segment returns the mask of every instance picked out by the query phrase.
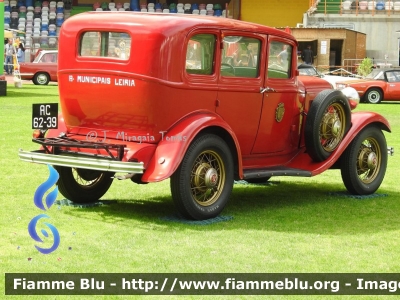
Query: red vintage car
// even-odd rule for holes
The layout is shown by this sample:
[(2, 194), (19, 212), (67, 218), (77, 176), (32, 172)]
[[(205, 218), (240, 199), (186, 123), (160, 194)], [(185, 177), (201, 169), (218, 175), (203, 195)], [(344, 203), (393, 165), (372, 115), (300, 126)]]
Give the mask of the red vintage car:
[(391, 131), (388, 121), (379, 114), (371, 112), (350, 113), (359, 101), (357, 93), (351, 95), (348, 88), (342, 91), (332, 90), (328, 81), (308, 76), (298, 76), (297, 63), (297, 42), (292, 35), (277, 29), (231, 19), (200, 16), (169, 14), (144, 14), (132, 12), (89, 12), (70, 17), (61, 27), (59, 42), (59, 54), (63, 57), (58, 66), (60, 102), (62, 111), (57, 129), (35, 131), (34, 142), (41, 144), (41, 149), (33, 152), (20, 150), (19, 155), (22, 160), (55, 166), (60, 176), (58, 183), (59, 191), (67, 198), (76, 202), (95, 202), (106, 193), (115, 178), (128, 179), (139, 184), (169, 180), (172, 197), (182, 215), (194, 219), (207, 219), (217, 216), (226, 205), (232, 192), (234, 180), (244, 179), (250, 182), (265, 182), (272, 176), (315, 176), (331, 168), (340, 168), (345, 187), (353, 194), (370, 194), (376, 191), (384, 178), (388, 157), (388, 150), (382, 130)]
[(383, 100), (393, 100), (400, 101), (400, 70), (396, 69), (374, 69), (365, 79), (361, 80), (349, 80), (337, 83), (337, 88), (340, 89), (347, 87), (353, 87), (357, 91), (360, 96), (361, 100), (368, 103), (375, 104), (379, 103)]
[(32, 63), (20, 63), (20, 71), (21, 79), (26, 80), (32, 80), (34, 84), (39, 85), (48, 85), (50, 81), (57, 82), (57, 72), (58, 50), (40, 50)]

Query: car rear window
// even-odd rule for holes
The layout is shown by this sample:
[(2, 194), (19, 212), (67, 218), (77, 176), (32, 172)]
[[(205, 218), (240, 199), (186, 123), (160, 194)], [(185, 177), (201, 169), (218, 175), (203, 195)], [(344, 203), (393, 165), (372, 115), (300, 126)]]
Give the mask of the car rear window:
[(215, 35), (209, 34), (197, 34), (190, 39), (187, 46), (186, 57), (186, 73), (193, 74), (210, 75), (214, 73), (214, 69), (213, 68), (214, 64), (214, 60), (215, 44), (216, 39)]
[(130, 56), (131, 46), (131, 38), (128, 33), (118, 32), (109, 32), (89, 31), (82, 34), (80, 42), (79, 55), (83, 57), (110, 57), (123, 60), (128, 60)]

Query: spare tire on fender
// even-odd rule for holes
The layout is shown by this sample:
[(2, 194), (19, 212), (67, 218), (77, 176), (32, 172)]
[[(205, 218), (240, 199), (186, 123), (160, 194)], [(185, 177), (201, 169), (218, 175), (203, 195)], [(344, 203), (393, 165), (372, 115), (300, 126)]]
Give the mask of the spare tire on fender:
[(307, 152), (314, 161), (319, 162), (326, 160), (338, 146), (349, 129), (351, 122), (351, 109), (348, 100), (344, 94), (337, 90), (324, 90), (318, 94), (316, 98), (314, 99), (308, 112), (305, 127), (305, 144)]

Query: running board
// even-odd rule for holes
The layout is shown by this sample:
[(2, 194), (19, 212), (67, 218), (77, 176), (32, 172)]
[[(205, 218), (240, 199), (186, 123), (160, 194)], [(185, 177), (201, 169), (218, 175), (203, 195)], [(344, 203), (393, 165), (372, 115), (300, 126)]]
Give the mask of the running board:
[(280, 166), (275, 167), (258, 169), (246, 169), (243, 171), (244, 177), (244, 179), (249, 179), (260, 178), (276, 176), (292, 176), (307, 177), (311, 177), (312, 173), (309, 171), (304, 170), (285, 167), (281, 166)]

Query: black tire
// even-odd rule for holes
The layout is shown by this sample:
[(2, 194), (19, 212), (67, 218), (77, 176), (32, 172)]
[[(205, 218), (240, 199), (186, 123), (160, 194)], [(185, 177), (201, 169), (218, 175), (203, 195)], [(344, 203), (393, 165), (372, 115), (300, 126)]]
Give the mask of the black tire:
[(234, 172), (233, 161), (230, 150), (226, 143), (218, 136), (211, 134), (206, 134), (197, 138), (189, 147), (179, 167), (171, 177), (170, 184), (172, 197), (177, 208), (184, 217), (197, 220), (202, 220), (215, 217), (221, 213), (228, 201), (232, 191), (234, 178), (233, 177)]
[(95, 202), (101, 198), (109, 189), (113, 181), (112, 177), (115, 173), (84, 169), (56, 166), (55, 167), (59, 174), (58, 188), (62, 195), (73, 202), (82, 203), (90, 203)]
[(272, 177), (265, 177), (261, 178), (256, 178), (246, 179), (246, 180), (248, 183), (259, 184), (265, 183)]
[(365, 93), (364, 98), (364, 102), (372, 104), (376, 104), (380, 103), (383, 99), (383, 95), (381, 90), (376, 88), (371, 88)]
[(339, 90), (324, 90), (318, 94), (312, 103), (307, 116), (305, 127), (305, 144), (307, 152), (314, 161), (319, 162), (326, 160), (337, 147), (340, 143), (350, 127), (351, 121), (351, 109), (347, 98)]
[(351, 194), (366, 195), (374, 193), (380, 186), (384, 178), (387, 166), (388, 156), (386, 140), (380, 129), (374, 126), (370, 126), (362, 130), (349, 145), (343, 154), (341, 160), (341, 174), (343, 182), (347, 189)]
[(38, 72), (40, 73), (36, 73), (33, 79), (33, 83), (36, 85), (48, 85), (50, 81), (50, 78), (48, 74), (43, 72)]

